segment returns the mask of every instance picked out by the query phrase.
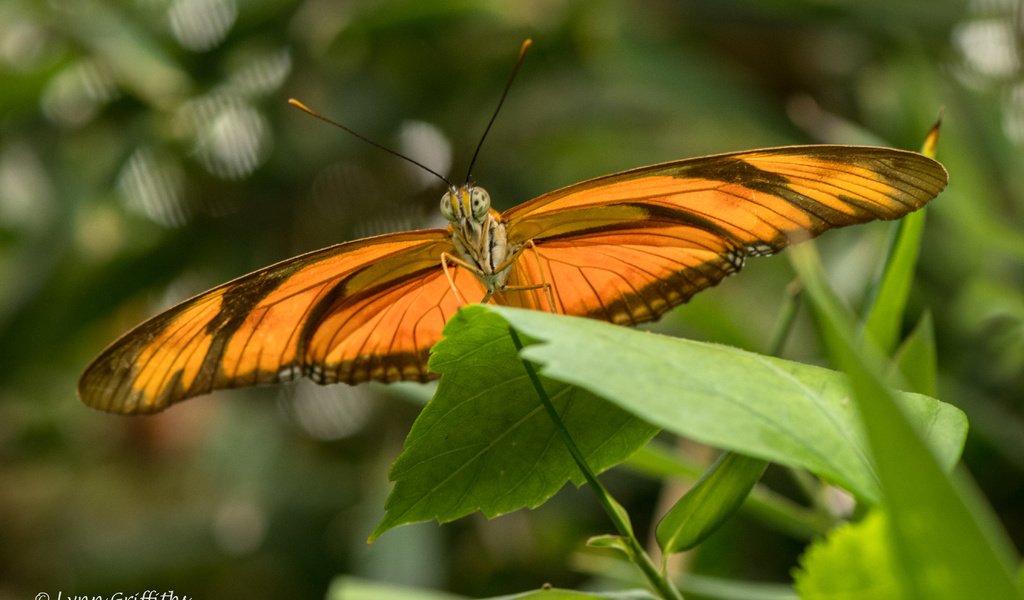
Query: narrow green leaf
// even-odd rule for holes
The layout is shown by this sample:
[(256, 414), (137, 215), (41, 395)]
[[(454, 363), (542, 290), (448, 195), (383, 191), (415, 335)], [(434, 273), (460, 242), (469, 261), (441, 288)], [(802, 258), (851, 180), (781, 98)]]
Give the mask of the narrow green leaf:
[[(738, 510), (759, 521), (768, 527), (797, 539), (809, 540), (823, 535), (835, 525), (835, 520), (827, 515), (803, 506), (761, 484), (756, 484)], [(623, 466), (645, 475), (659, 478), (678, 477), (695, 482), (702, 474), (701, 468), (655, 440), (651, 442), (630, 457)]]
[(924, 442), (918, 421), (906, 413), (874, 373), (880, 371), (878, 358), (859, 354), (852, 340), (852, 325), (824, 281), (820, 265), (811, 247), (803, 244), (792, 249), (790, 256), (804, 284), (830, 352), (849, 375), (856, 406), (864, 422), (868, 450), (873, 458), (883, 493), (883, 505), (890, 518), (890, 549), (911, 597), (934, 599), (985, 598), (1024, 598), (1014, 579), (1014, 571), (1018, 560), (1004, 532), (998, 528), (996, 519), (963, 471), (949, 475)]
[(882, 278), (877, 287), (864, 324), (864, 335), (871, 339), (884, 353), (889, 354), (895, 346), (899, 338), (904, 310), (911, 289), (925, 221), (925, 210), (920, 210), (903, 218), (899, 223), (897, 231)]
[[(396, 483), (385, 505), (386, 514), (371, 536), (371, 540), (397, 525), (434, 519), (445, 523), (478, 510), (489, 517), (542, 504), (569, 481), (581, 486), (583, 477), (540, 403), (508, 334), (508, 324), (498, 316), (482, 310), (461, 310), (447, 325), (444, 340), (434, 347), (430, 368), (443, 375), (434, 398), (424, 408), (406, 439), (404, 450), (392, 467), (390, 478)], [(656, 428), (584, 390), (562, 383), (544, 381), (545, 388), (590, 467), (599, 472), (619, 463), (650, 440)]]
[[(875, 294), (864, 324), (864, 335), (873, 341), (885, 355), (889, 355), (897, 344), (907, 300), (911, 289), (925, 223), (925, 210), (919, 210), (901, 219), (892, 245), (888, 253), (888, 259), (881, 279), (875, 290)], [(928, 133), (922, 146), (922, 153), (931, 158), (935, 158), (941, 123), (941, 114)]]
[(913, 330), (903, 342), (894, 357), (893, 368), (898, 374), (901, 381), (906, 383), (908, 390), (927, 395), (935, 395), (937, 391), (937, 356), (931, 314), (926, 311)]
[(665, 555), (687, 550), (696, 546), (728, 519), (739, 507), (760, 478), (767, 466), (767, 462), (731, 452), (724, 452), (698, 482), (671, 508), (658, 525), (656, 535), (660, 547)]
[[(497, 306), (472, 306), (462, 312), (486, 311), (502, 315), (514, 328), (539, 342), (524, 348), (523, 356), (540, 365), (542, 375), (587, 389), (651, 423), (682, 436), (758, 458), (808, 470), (872, 502), (879, 500), (878, 482), (869, 459), (855, 409), (848, 403), (850, 393), (845, 376), (833, 371), (718, 345), (641, 332), (592, 320)], [(957, 461), (966, 431), (966, 417), (956, 408), (918, 394), (900, 393), (901, 404), (923, 428), (942, 464), (950, 467)]]
[(889, 532), (883, 511), (877, 510), (872, 512), (859, 522), (846, 524), (831, 531), (827, 537), (813, 543), (800, 559), (800, 566), (794, 573), (795, 588), (802, 600), (835, 600), (859, 598), (869, 598), (873, 600), (901, 600), (910, 597), (895, 563), (888, 540)]
[(587, 545), (596, 548), (610, 548), (621, 552), (628, 557), (632, 562), (633, 558), (633, 554), (628, 544), (623, 537), (618, 535), (607, 534), (592, 537), (587, 541)]

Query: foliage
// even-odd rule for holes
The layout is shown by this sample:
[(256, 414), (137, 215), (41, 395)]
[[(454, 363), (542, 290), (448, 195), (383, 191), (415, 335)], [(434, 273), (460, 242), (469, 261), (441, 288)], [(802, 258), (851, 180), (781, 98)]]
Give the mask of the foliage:
[[(913, 149), (941, 106), (946, 107), (940, 158), (952, 174), (950, 188), (930, 206), (920, 240), (900, 249), (890, 226), (865, 226), (828, 235), (818, 244), (830, 284), (858, 317), (857, 357), (874, 340), (893, 361), (871, 360), (870, 377), (944, 401), (934, 415), (965, 415), (972, 424), (952, 481), (933, 463), (895, 507), (884, 491), (901, 479), (878, 465), (880, 456), (907, 465), (930, 464), (922, 445), (881, 452), (870, 428), (856, 429), (863, 458), (826, 468), (808, 459), (815, 441), (773, 450), (741, 410), (735, 433), (699, 427), (630, 396), (632, 384), (573, 391), (575, 404), (610, 410), (633, 431), (612, 454), (592, 459), (596, 471), (612, 466), (651, 432), (637, 417), (687, 437), (663, 433), (600, 481), (628, 512), (639, 540), (716, 456), (694, 438), (808, 469), (856, 492), (861, 503), (805, 471), (770, 466), (732, 517), (686, 513), (668, 541), (699, 521), (715, 530), (688, 553), (666, 559), (686, 598), (793, 598), (789, 571), (801, 563), (797, 592), (836, 592), (853, 587), (833, 567), (858, 553), (899, 567), (944, 564), (927, 550), (963, 545), (962, 570), (987, 555), (990, 581), (1001, 583), (1024, 539), (1024, 309), (1020, 266), (1024, 262), (1020, 37), (1008, 4), (967, 1), (711, 2), (465, 1), (163, 0), (136, 2), (6, 0), (0, 4), (0, 413), (0, 530), (0, 596), (32, 597), (40, 591), (91, 594), (165, 588), (196, 597), (322, 597), (339, 573), (373, 591), (380, 581), (417, 595), (429, 587), (477, 597), (535, 588), (538, 598), (578, 589), (633, 589), (644, 583), (608, 550), (581, 546), (586, 536), (610, 531), (590, 488), (555, 492), (565, 480), (581, 481), (549, 435), (558, 477), (508, 505), (545, 505), (498, 518), (399, 526), (367, 546), (388, 492), (387, 472), (412, 424), (432, 390), (413, 386), (293, 386), (221, 393), (146, 419), (119, 419), (87, 410), (74, 399), (75, 377), (103, 344), (168, 303), (289, 255), (374, 233), (435, 225), (438, 189), (402, 163), (287, 108), (290, 95), (375, 139), (461, 177), (523, 37), (536, 43), (477, 164), (475, 176), (502, 208), (568, 183), (634, 166), (721, 151), (803, 142), (875, 143)], [(832, 387), (835, 374), (813, 364), (850, 371), (805, 312), (798, 311), (777, 353), (789, 362), (741, 352), (767, 349), (791, 273), (784, 258), (753, 260), (742, 273), (670, 314), (652, 329), (699, 342), (679, 342), (692, 351), (814, 374)], [(886, 545), (874, 525), (891, 517), (925, 496), (952, 539), (908, 536), (908, 545)], [(961, 450), (957, 416), (929, 430), (947, 468)], [(525, 333), (525, 356), (549, 368), (564, 356), (547, 356), (540, 332)], [(810, 540), (852, 517), (856, 524), (817, 543), (833, 556), (798, 559)], [(711, 411), (684, 393), (698, 384), (691, 380), (662, 397)], [(607, 359), (653, 364), (654, 356), (616, 350)], [(859, 423), (862, 402), (848, 403), (838, 416)], [(728, 501), (741, 497), (747, 479), (716, 475), (737, 486)], [(880, 580), (892, 572), (854, 562)], [(967, 471), (981, 493), (964, 492)], [(519, 403), (536, 399), (525, 385)]]

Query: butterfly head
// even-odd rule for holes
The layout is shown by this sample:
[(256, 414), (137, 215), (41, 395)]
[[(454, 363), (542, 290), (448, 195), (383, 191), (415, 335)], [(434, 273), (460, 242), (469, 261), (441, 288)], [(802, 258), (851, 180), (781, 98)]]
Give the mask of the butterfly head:
[(441, 213), (451, 224), (463, 224), (467, 223), (482, 224), (486, 219), (491, 210), (491, 200), (486, 190), (478, 186), (469, 184), (459, 187), (453, 187), (442, 197), (440, 205)]

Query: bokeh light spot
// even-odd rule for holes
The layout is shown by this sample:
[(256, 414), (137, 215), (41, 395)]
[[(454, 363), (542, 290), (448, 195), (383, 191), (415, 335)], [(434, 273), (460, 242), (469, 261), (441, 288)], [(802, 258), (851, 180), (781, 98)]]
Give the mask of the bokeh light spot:
[(238, 12), (234, 0), (175, 0), (168, 10), (168, 21), (171, 32), (183, 47), (195, 51), (205, 51), (215, 47), (222, 42), (236, 20)]

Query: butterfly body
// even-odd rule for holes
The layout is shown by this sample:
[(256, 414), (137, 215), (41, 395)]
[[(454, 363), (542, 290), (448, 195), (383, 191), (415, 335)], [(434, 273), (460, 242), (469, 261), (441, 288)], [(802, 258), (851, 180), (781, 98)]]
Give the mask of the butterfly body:
[(453, 187), (443, 195), (441, 202), (441, 213), (448, 221), (453, 245), (463, 265), (477, 276), (486, 289), (485, 301), (496, 292), (504, 289), (519, 247), (509, 247), (505, 223), (500, 214), (492, 208), (489, 195), (482, 187), (467, 184), (459, 187)]

